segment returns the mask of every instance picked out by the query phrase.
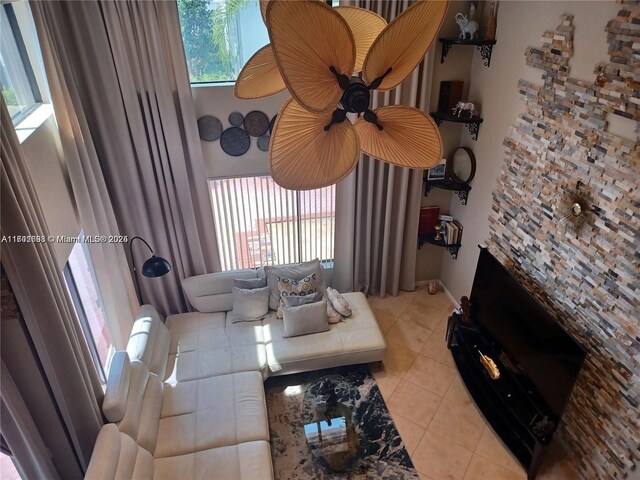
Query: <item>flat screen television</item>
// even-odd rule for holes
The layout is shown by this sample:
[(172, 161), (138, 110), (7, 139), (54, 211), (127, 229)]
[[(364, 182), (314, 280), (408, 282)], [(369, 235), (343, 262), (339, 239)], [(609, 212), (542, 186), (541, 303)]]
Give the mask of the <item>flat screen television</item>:
[(570, 394), (584, 359), (585, 352), (577, 342), (564, 330), (556, 320), (507, 270), (486, 248), (481, 248), (471, 294), (471, 319), (495, 344), (494, 352), (501, 350), (505, 352), (518, 373), (525, 375), (531, 381), (554, 414), (560, 417)]

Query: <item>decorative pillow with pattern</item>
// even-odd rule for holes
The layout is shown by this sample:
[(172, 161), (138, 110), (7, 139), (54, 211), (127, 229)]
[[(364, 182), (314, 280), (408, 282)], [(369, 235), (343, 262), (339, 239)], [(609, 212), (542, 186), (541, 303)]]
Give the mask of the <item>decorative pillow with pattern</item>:
[(283, 297), (290, 296), (304, 296), (316, 293), (318, 290), (318, 286), (316, 273), (313, 273), (299, 280), (292, 279), (285, 277), (278, 277), (278, 282), (277, 284), (280, 295), (279, 303), (277, 313), (277, 318), (283, 318), (283, 313), (282, 308), (285, 304), (284, 303)]
[(336, 290), (328, 286), (327, 291), (327, 296), (334, 309), (341, 315), (344, 317), (350, 316), (352, 312), (351, 308), (349, 304), (343, 296)]
[(327, 304), (327, 316), (329, 324), (336, 324), (342, 321), (343, 319), (342, 315), (334, 308), (332, 304), (329, 300), (327, 295), (322, 296), (322, 300), (326, 300)]

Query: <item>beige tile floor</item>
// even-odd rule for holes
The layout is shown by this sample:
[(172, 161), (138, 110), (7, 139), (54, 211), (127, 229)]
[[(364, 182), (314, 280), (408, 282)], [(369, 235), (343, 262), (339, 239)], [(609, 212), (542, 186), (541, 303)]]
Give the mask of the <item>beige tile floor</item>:
[[(435, 295), (429, 295), (423, 287), (414, 292), (402, 292), (396, 297), (368, 298), (388, 342), (388, 351), (383, 363), (371, 366), (374, 376), (415, 466), (423, 480), (513, 480), (526, 479), (526, 473), (488, 426), (472, 401), (460, 379), (444, 340), (446, 321), (453, 307), (446, 294), (440, 291)], [(558, 447), (553, 447), (538, 477), (541, 480), (569, 480), (580, 478)]]

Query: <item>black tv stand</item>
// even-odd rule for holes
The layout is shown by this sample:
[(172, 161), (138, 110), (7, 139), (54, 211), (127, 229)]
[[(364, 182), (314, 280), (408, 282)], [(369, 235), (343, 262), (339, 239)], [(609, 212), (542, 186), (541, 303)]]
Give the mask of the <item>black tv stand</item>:
[[(498, 351), (493, 343), (481, 330), (463, 322), (462, 316), (455, 313), (449, 319), (447, 330), (447, 343), (462, 379), (467, 389), (487, 421), (525, 469), (529, 480), (535, 479), (546, 453), (559, 419), (552, 414), (551, 410), (528, 379), (517, 371), (507, 358)], [(480, 360), (479, 350), (493, 360), (500, 371), (500, 378), (494, 380)]]

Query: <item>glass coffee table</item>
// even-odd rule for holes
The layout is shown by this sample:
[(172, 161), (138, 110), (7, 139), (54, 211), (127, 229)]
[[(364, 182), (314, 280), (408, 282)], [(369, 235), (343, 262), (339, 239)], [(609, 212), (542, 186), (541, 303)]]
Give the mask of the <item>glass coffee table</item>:
[(303, 412), (303, 426), (307, 443), (313, 455), (324, 467), (333, 472), (346, 472), (351, 471), (359, 467), (362, 456), (358, 431), (354, 422), (352, 405), (350, 400), (353, 388), (341, 375), (327, 375), (308, 385), (305, 392)]

